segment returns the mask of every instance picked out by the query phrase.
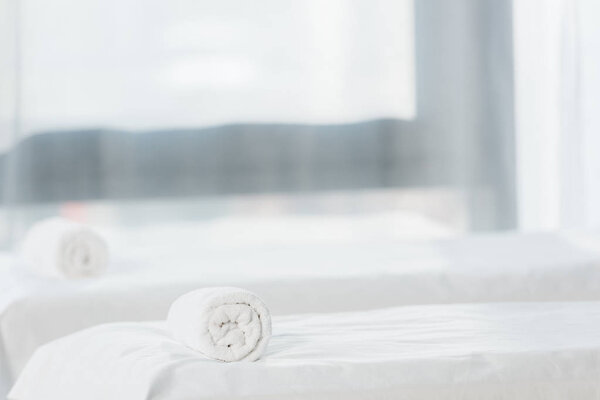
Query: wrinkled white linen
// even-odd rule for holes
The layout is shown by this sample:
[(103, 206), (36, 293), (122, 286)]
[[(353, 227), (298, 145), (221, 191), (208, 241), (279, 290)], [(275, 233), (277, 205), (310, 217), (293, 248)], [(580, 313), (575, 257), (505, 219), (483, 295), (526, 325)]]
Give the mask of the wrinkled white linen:
[(226, 362), (241, 361), (255, 361), (261, 356), (271, 336), (271, 318), (269, 310), (261, 299), (253, 293), (243, 289), (232, 287), (212, 287), (194, 290), (179, 297), (170, 307), (167, 318), (167, 324), (174, 339), (209, 358)]
[(39, 349), (24, 370), (10, 396), (14, 400), (144, 399), (165, 400), (220, 399), (369, 399), (442, 400), (447, 399), (508, 400), (597, 399), (600, 391), (600, 302), (535, 303), (531, 302), (409, 306), (360, 312), (274, 317), (273, 322), (273, 337), (265, 355), (256, 363), (221, 363), (207, 359), (171, 338), (164, 323), (116, 323), (91, 328), (60, 339)]
[(25, 265), (32, 271), (43, 276), (71, 278), (83, 278), (96, 276), (105, 272), (108, 264), (108, 248), (106, 242), (97, 232), (86, 226), (63, 218), (56, 217), (43, 220), (33, 225), (26, 234), (21, 246), (20, 252)]
[(600, 236), (577, 234), (522, 234), (506, 233), (454, 239), (417, 241), (369, 241), (300, 245), (281, 244), (220, 249), (212, 243), (206, 247), (184, 246), (176, 239), (175, 249), (151, 247), (130, 256), (116, 258), (107, 274), (88, 280), (45, 280), (37, 276), (24, 276), (18, 268), (0, 272), (0, 364), (7, 373), (0, 375), (5, 387), (12, 383), (35, 349), (44, 343), (82, 329), (107, 322), (164, 320), (171, 303), (179, 296), (193, 289), (209, 286), (240, 286), (258, 294), (269, 306), (272, 315), (299, 313), (363, 310), (407, 304), (454, 303), (463, 302), (600, 300)]

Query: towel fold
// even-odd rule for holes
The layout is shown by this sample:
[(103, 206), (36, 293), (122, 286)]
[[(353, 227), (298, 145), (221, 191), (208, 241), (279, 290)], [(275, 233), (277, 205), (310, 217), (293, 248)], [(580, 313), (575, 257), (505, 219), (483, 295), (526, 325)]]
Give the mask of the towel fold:
[(187, 293), (180, 297), (171, 305), (167, 319), (169, 329), (176, 340), (210, 358), (227, 362), (238, 361), (255, 361), (261, 356), (271, 336), (271, 319), (269, 310), (258, 296), (246, 290), (233, 287), (217, 287), (200, 289)]
[(27, 267), (34, 272), (41, 275), (48, 276), (71, 278), (80, 278), (96, 276), (105, 272), (108, 264), (108, 246), (101, 236), (90, 228), (81, 224), (65, 219), (56, 217), (43, 220), (33, 225), (26, 234), (21, 247), (21, 255)]

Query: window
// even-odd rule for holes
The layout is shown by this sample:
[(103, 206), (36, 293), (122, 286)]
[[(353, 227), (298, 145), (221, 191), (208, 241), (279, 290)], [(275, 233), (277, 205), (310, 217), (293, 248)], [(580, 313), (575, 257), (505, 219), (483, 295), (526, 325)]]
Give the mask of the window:
[[(200, 203), (222, 196), (324, 193), (389, 193), (388, 205), (422, 213), (457, 230), (514, 227), (513, 129), (511, 13), (510, 1), (472, 1), (352, 0), (318, 1), (267, 0), (256, 3), (239, 0), (213, 1), (55, 0), (22, 0), (1, 2), (10, 17), (2, 50), (13, 61), (2, 64), (10, 78), (0, 100), (10, 105), (2, 116), (3, 169), (5, 200), (15, 226), (26, 226), (31, 219), (58, 209), (81, 210), (88, 201), (105, 203), (118, 221), (128, 220), (117, 210), (128, 208), (132, 201), (139, 205), (158, 199)], [(392, 200), (416, 194), (421, 193), (417, 201)], [(163, 215), (174, 207), (167, 206), (153, 214)]]

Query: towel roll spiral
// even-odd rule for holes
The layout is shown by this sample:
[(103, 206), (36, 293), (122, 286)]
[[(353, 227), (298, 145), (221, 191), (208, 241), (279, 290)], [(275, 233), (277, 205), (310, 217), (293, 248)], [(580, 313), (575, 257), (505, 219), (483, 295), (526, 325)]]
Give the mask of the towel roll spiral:
[(69, 278), (83, 278), (96, 276), (104, 273), (107, 268), (109, 255), (108, 246), (102, 237), (92, 229), (84, 225), (62, 218), (55, 217), (43, 220), (33, 225), (26, 234), (21, 247), (21, 254), (26, 266), (35, 273), (42, 275)]
[(199, 288), (180, 297), (171, 305), (167, 319), (168, 326), (174, 338), (185, 345), (201, 353), (208, 358), (227, 362), (238, 361), (254, 361), (260, 358), (266, 347), (271, 335), (271, 317), (268, 309), (261, 299), (253, 293), (243, 289), (233, 287)]

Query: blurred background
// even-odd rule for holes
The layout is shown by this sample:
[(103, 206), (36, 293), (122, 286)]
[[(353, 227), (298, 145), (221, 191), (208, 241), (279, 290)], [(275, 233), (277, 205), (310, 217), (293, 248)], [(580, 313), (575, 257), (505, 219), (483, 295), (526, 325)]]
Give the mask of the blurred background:
[(207, 239), (245, 242), (311, 240), (333, 241), (351, 237), (436, 238), (481, 231), (592, 228), (600, 226), (600, 156), (600, 3), (593, 0), (300, 0), (216, 0), (0, 0), (0, 187), (2, 194), (0, 245), (9, 247), (36, 219), (57, 214), (135, 235), (140, 240), (171, 240), (176, 233)]

